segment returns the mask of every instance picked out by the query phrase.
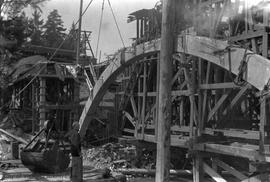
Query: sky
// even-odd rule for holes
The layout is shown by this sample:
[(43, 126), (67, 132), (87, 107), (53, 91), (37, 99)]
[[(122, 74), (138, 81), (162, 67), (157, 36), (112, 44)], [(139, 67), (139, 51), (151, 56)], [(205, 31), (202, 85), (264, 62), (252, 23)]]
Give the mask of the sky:
[[(127, 23), (128, 14), (141, 9), (148, 9), (153, 8), (158, 0), (110, 0), (113, 9), (125, 44), (127, 46), (131, 45), (131, 38), (135, 37), (136, 31), (135, 22)], [(107, 0), (105, 0), (103, 19), (99, 45), (99, 51), (101, 48), (101, 55), (103, 60), (106, 56), (104, 55), (110, 55), (114, 53), (119, 49), (123, 47), (123, 45), (120, 38)], [(80, 0), (50, 0), (42, 5), (43, 17), (46, 20), (47, 15), (54, 9), (57, 9), (62, 18), (64, 22), (64, 26), (69, 29), (72, 23), (78, 21)], [(102, 0), (94, 0), (83, 17), (82, 22), (82, 30), (87, 30), (92, 31), (91, 41), (91, 45), (95, 54), (96, 51), (98, 32), (101, 13)], [(90, 0), (83, 0), (83, 10), (87, 6)]]

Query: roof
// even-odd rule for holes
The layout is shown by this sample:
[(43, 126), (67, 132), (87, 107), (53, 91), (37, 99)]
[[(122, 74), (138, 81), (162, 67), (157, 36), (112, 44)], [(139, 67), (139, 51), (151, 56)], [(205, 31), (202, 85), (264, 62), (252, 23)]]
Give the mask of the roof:
[(34, 73), (38, 73), (39, 69), (41, 69), (41, 63), (48, 63), (48, 61), (45, 57), (41, 56), (29, 56), (31, 57), (27, 57), (20, 60), (14, 65), (14, 69), (11, 73), (12, 81), (14, 81), (18, 79), (22, 79), (33, 74)]
[[(76, 75), (78, 70), (77, 71), (76, 65), (72, 64), (63, 64), (55, 62), (49, 61), (44, 57), (43, 56), (35, 55), (37, 56), (32, 56), (24, 58), (20, 60), (14, 65), (14, 70), (10, 73), (12, 80), (13, 83), (24, 79), (28, 77), (32, 77), (37, 76), (40, 74), (48, 74), (52, 75), (61, 80), (64, 80), (66, 76)], [(48, 65), (52, 65), (49, 69)]]
[(140, 10), (139, 10), (129, 14), (128, 18), (127, 22), (128, 20), (128, 23), (133, 21), (137, 19), (140, 19), (144, 17), (149, 17), (150, 13), (154, 10), (152, 9), (142, 9)]

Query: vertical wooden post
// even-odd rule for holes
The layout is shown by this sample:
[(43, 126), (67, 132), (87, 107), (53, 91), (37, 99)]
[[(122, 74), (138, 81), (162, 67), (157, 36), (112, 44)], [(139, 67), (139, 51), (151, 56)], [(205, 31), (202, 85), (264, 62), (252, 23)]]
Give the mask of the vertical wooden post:
[(79, 18), (78, 33), (77, 38), (76, 53), (76, 64), (80, 63), (79, 62), (80, 54), (80, 44), (81, 32), (82, 16), (82, 12), (83, 0), (81, 0), (80, 3)]
[(268, 58), (268, 41), (269, 35), (268, 37), (268, 32), (265, 32), (263, 35), (262, 50), (262, 55), (267, 58)]
[(157, 146), (157, 152), (156, 173), (156, 177), (155, 182), (169, 182), (170, 157), (170, 133), (171, 111), (171, 89), (172, 67), (172, 59), (171, 61), (173, 51), (174, 41), (174, 25), (175, 11), (174, 0), (163, 0), (162, 15), (162, 20), (161, 43), (159, 69), (160, 78), (159, 83), (159, 91), (158, 98), (159, 102), (158, 109), (158, 123)]
[(179, 115), (180, 121), (179, 122), (180, 126), (184, 126), (184, 115), (183, 117), (184, 111), (184, 103), (183, 99), (181, 99), (179, 109), (179, 113), (180, 117)]
[(143, 26), (144, 28), (144, 22), (143, 24), (144, 21), (142, 17), (140, 20), (141, 25), (140, 28), (140, 35), (141, 37), (139, 38), (143, 38), (144, 34), (143, 30), (144, 30)]
[(265, 133), (266, 117), (266, 100), (265, 96), (263, 96), (261, 97), (260, 110), (260, 152), (262, 152), (263, 154), (264, 150), (265, 137)]
[(140, 30), (139, 26), (140, 28), (139, 19), (136, 20), (137, 26), (136, 24), (137, 28), (136, 26), (137, 30), (137, 41), (140, 37)]
[(142, 107), (141, 117), (142, 131), (142, 136), (144, 140), (144, 136), (145, 122), (145, 115), (146, 105), (147, 89), (147, 64), (145, 59), (143, 65), (144, 66), (143, 79), (143, 96), (142, 101), (143, 99), (142, 104), (143, 104)]
[[(204, 121), (202, 117), (202, 111), (203, 101), (203, 97), (202, 90), (199, 89), (198, 98), (198, 136), (201, 136), (203, 131), (204, 125)], [(202, 84), (204, 79), (203, 74), (204, 66), (202, 61), (200, 57), (199, 59), (198, 66), (198, 85)]]
[(46, 102), (46, 95), (45, 97), (46, 91), (46, 82), (45, 78), (40, 78), (40, 82), (39, 95), (39, 121), (40, 121), (39, 126), (40, 128), (39, 129), (43, 128), (46, 117), (46, 113), (44, 112), (46, 112), (44, 107)]
[[(77, 82), (73, 81), (74, 85), (74, 91), (73, 89), (74, 95), (74, 102), (76, 105), (74, 105), (74, 117), (73, 119), (77, 121), (79, 120), (79, 110), (77, 106), (78, 102), (79, 104), (79, 97), (80, 91), (79, 84)], [(71, 123), (75, 121), (70, 121)]]
[[(141, 80), (140, 75), (137, 76), (139, 76), (138, 79), (138, 103), (137, 108), (138, 112), (138, 116), (141, 116), (141, 95), (140, 97), (141, 89)], [(135, 126), (135, 130), (134, 134), (135, 138), (138, 138), (139, 122), (140, 119), (138, 118), (136, 121)], [(137, 73), (139, 74), (141, 73)]]
[(155, 115), (156, 113), (155, 120), (155, 141), (157, 141), (158, 129), (158, 110), (159, 102), (158, 98), (159, 94), (159, 88), (160, 72), (159, 73), (160, 65), (160, 53), (158, 53), (157, 58), (157, 67), (156, 82), (156, 111)]
[(36, 84), (35, 84), (36, 82), (34, 81), (31, 86), (32, 88), (31, 87), (32, 91), (32, 135), (35, 131), (36, 119), (36, 108), (35, 110), (36, 106)]
[[(195, 87), (203, 83), (204, 77), (203, 73), (204, 69), (203, 63), (201, 59), (199, 57), (198, 64), (198, 77), (196, 75), (196, 70), (195, 72), (196, 67), (195, 60), (192, 60), (192, 83), (190, 89), (192, 95), (191, 96), (191, 109), (190, 113), (192, 117), (190, 117), (191, 130), (190, 132), (191, 136), (189, 137), (193, 137), (192, 142), (197, 142), (197, 136), (201, 136), (203, 131), (204, 125), (203, 113), (205, 108), (204, 103), (202, 90), (199, 90), (198, 97), (198, 105), (197, 132), (193, 133), (193, 121), (194, 117), (193, 116), (195, 113), (194, 114), (195, 99), (194, 97), (196, 88)], [(204, 181), (203, 176), (204, 176), (203, 167), (203, 158), (201, 153), (197, 151), (193, 157), (193, 181), (195, 182), (199, 182)], [(201, 0), (197, 1), (198, 0), (193, 0), (193, 3), (196, 8), (197, 13), (200, 10), (198, 4), (201, 3)], [(215, 32), (215, 27), (214, 29), (210, 30), (210, 36), (213, 37)], [(194, 27), (197, 25), (197, 21), (195, 15), (193, 21)], [(208, 67), (207, 72), (210, 72), (210, 63), (209, 65), (209, 69)], [(212, 19), (211, 23), (213, 23), (215, 19)], [(198, 78), (198, 81), (196, 84), (196, 78)], [(197, 143), (192, 143), (194, 145)], [(193, 148), (190, 149), (193, 150)]]

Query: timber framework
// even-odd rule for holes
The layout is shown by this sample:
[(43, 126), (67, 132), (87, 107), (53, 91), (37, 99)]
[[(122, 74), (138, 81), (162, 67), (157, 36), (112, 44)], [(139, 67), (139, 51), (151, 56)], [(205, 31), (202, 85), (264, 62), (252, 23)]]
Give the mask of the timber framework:
[[(175, 30), (175, 44), (172, 59), (173, 68), (171, 84), (172, 88), (171, 95), (172, 118), (171, 123), (171, 146), (182, 148), (193, 161), (193, 178), (194, 182), (203, 181), (207, 176), (216, 181), (269, 181), (270, 158), (269, 101), (269, 84), (270, 72), (269, 51), (269, 14), (270, 6), (269, 2), (263, 1), (255, 5), (251, 1), (233, 0), (199, 0), (176, 1)], [(80, 117), (81, 135), (85, 135), (89, 123), (98, 119), (98, 108), (108, 109), (108, 113), (113, 113), (114, 119), (108, 117), (115, 134), (120, 135), (131, 136), (139, 140), (157, 142), (157, 120), (158, 72), (158, 63), (160, 59), (161, 9), (161, 5), (157, 4), (154, 9), (143, 9), (130, 14), (127, 22), (136, 22), (137, 27), (133, 45), (117, 52), (106, 68), (96, 80)], [(106, 105), (106, 95), (115, 95), (110, 101), (111, 105)]]

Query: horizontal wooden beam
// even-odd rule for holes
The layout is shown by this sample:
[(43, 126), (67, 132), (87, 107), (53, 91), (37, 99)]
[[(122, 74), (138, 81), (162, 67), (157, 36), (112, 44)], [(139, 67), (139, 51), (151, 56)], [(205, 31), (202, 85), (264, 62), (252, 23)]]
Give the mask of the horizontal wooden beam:
[(251, 39), (253, 38), (262, 37), (266, 32), (266, 30), (258, 30), (256, 31), (255, 31), (244, 33), (243, 34), (232, 37), (229, 38), (229, 41), (233, 42), (237, 42), (243, 40)]
[(70, 104), (66, 105), (40, 105), (39, 108), (50, 109), (72, 109), (77, 108), (81, 105), (79, 104)]
[(242, 144), (238, 143), (238, 144), (227, 145), (210, 143), (202, 143), (194, 145), (194, 149), (197, 150), (202, 151), (215, 153), (220, 154), (228, 155), (232, 156), (239, 157), (247, 158), (253, 161), (270, 162), (270, 156), (264, 155), (260, 155), (259, 148), (259, 146), (257, 145), (252, 145)]
[(236, 129), (220, 129), (204, 128), (206, 129), (202, 132), (205, 134), (211, 135), (215, 135), (217, 133), (221, 133), (225, 136), (227, 137), (240, 138), (254, 140), (259, 140), (259, 131), (244, 130)]
[(236, 85), (232, 82), (227, 82), (229, 83), (222, 83), (206, 84), (201, 84), (199, 85), (199, 89), (206, 89), (204, 90), (209, 89), (223, 89), (236, 88), (240, 88), (240, 87)]
[[(190, 91), (188, 90), (173, 90), (171, 93), (172, 96), (188, 96), (190, 95)], [(158, 92), (147, 92), (147, 96), (151, 97), (155, 97), (157, 93)], [(142, 97), (143, 96), (143, 92), (138, 92), (137, 95), (138, 96)]]

